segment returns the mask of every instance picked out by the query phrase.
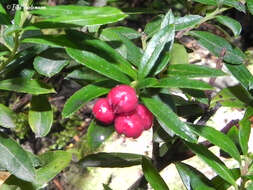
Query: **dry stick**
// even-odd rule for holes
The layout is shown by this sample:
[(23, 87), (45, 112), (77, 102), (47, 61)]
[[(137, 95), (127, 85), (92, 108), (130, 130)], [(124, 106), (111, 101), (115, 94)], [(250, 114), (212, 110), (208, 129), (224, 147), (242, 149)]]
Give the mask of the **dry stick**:
[(58, 180), (56, 179), (54, 179), (53, 182), (58, 190), (64, 190), (62, 186)]
[[(192, 151), (182, 152), (178, 152), (178, 148), (184, 143), (180, 140), (178, 140), (173, 146), (173, 148), (169, 151), (162, 157), (158, 160), (158, 164), (157, 168), (159, 172), (169, 165), (174, 162), (177, 162), (185, 160), (195, 156), (195, 155)], [(215, 107), (204, 114), (197, 123), (197, 125), (205, 125), (205, 124), (216, 112), (221, 106), (218, 102)], [(143, 174), (139, 179), (135, 181), (135, 183), (131, 185), (128, 189), (129, 190), (134, 190), (138, 188), (138, 187), (142, 187), (146, 185), (147, 183), (146, 179), (145, 178)], [(231, 127), (238, 124), (239, 120), (231, 120), (230, 122), (226, 124), (226, 126), (220, 132), (227, 133)], [(198, 143), (203, 145), (208, 148), (209, 148), (213, 146), (214, 145), (207, 141), (203, 141), (205, 142)]]

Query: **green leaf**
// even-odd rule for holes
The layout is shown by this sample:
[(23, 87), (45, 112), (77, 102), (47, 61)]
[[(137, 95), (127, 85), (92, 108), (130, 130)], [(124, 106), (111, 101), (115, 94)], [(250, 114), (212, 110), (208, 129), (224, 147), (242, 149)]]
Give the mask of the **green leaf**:
[(236, 182), (231, 172), (221, 160), (215, 155), (205, 147), (202, 145), (185, 142), (188, 147), (201, 159), (208, 165), (220, 176), (225, 180), (230, 183), (230, 184), (235, 186), (236, 184)]
[(46, 76), (47, 77), (51, 77), (55, 75), (61, 71), (69, 62), (66, 60), (56, 60), (48, 59), (43, 57), (37, 56), (34, 60), (33, 64), (36, 71), (42, 75)]
[(92, 70), (85, 67), (81, 67), (83, 68), (77, 69), (68, 74), (65, 78), (67, 79), (71, 79), (84, 80), (94, 82), (92, 81), (96, 82), (107, 79), (103, 76)]
[[(244, 3), (243, 5), (240, 1), (234, 0), (224, 0), (223, 3), (223, 4), (228, 6), (233, 7), (240, 11), (245, 12), (245, 8)], [(194, 0), (192, 1), (198, 2), (204, 4), (211, 5), (215, 5), (215, 6), (217, 5), (217, 1), (215, 0)]]
[(187, 88), (191, 89), (206, 90), (212, 90), (213, 88), (213, 87), (206, 83), (202, 81), (198, 80), (189, 79), (184, 77), (173, 76), (171, 77), (161, 78), (163, 79), (159, 80), (158, 84), (149, 87), (156, 88)]
[(67, 52), (69, 56), (73, 58), (74, 60), (99, 73), (105, 76), (122, 83), (129, 84), (130, 82), (129, 78), (123, 73), (120, 71), (118, 67), (110, 63), (104, 59), (93, 53), (86, 51), (82, 51), (80, 50), (67, 48)]
[(222, 106), (231, 107), (244, 108), (248, 105), (249, 105), (253, 106), (253, 99), (249, 92), (239, 84), (239, 85), (234, 86), (222, 89), (211, 101), (211, 106), (216, 106), (214, 105), (218, 102), (221, 103)]
[(175, 27), (176, 31), (188, 29), (187, 28), (193, 27), (198, 24), (199, 24), (199, 23), (203, 17), (199, 15), (185, 15), (187, 16), (176, 18), (175, 19)]
[(65, 104), (62, 112), (62, 116), (65, 118), (70, 116), (76, 112), (79, 109), (86, 103), (98, 97), (108, 93), (110, 89), (105, 87), (103, 87), (103, 83), (94, 83), (96, 84), (91, 84), (84, 87), (76, 92), (67, 100)]
[(112, 190), (108, 185), (104, 184), (103, 183), (104, 190)]
[(152, 37), (152, 38), (149, 42), (146, 48), (140, 63), (138, 72), (138, 76), (140, 79), (146, 77), (149, 73), (155, 64), (155, 63), (159, 57), (159, 56), (166, 44), (167, 43), (173, 40), (174, 40), (175, 31), (175, 27), (172, 23), (172, 25), (169, 25), (162, 29)]
[(241, 32), (242, 28), (241, 24), (237, 21), (227, 16), (217, 16), (215, 17), (218, 22), (226, 26), (232, 30), (234, 35), (235, 36), (239, 36)]
[(205, 126), (200, 126), (194, 125), (196, 126), (192, 127), (193, 131), (195, 131), (197, 135), (204, 137), (206, 139), (213, 144), (219, 147), (226, 152), (236, 160), (240, 163), (241, 163), (240, 153), (239, 152), (236, 146), (232, 140), (226, 135), (219, 131), (211, 127)]
[(89, 126), (87, 134), (88, 142), (88, 144), (91, 149), (91, 150), (95, 150), (108, 138), (109, 138), (114, 131), (114, 127), (112, 126), (103, 126), (99, 125), (93, 121), (92, 121), (90, 125)]
[(92, 154), (88, 155), (79, 161), (78, 164), (82, 166), (83, 168), (90, 167), (106, 167), (113, 168), (117, 167), (119, 168), (124, 167), (128, 167), (136, 165), (140, 165), (142, 162), (142, 155), (126, 153), (116, 153), (112, 152), (110, 153), (98, 152), (100, 153)]
[(68, 35), (72, 42), (75, 42), (75, 44), (79, 44), (81, 50), (82, 49), (98, 55), (110, 63), (115, 65), (122, 72), (135, 79), (137, 78), (137, 73), (135, 69), (133, 69), (132, 65), (113, 48), (105, 42), (95, 38), (82, 32), (74, 31), (75, 30), (70, 30), (69, 32), (68, 30)]
[(180, 44), (176, 43), (174, 43), (174, 44), (171, 51), (171, 58), (170, 63), (171, 65), (178, 64), (187, 64), (189, 63), (189, 59), (188, 54), (184, 46)]
[(203, 174), (193, 167), (184, 163), (177, 163), (175, 164), (181, 178), (187, 190), (215, 190), (212, 186), (209, 180)]
[(25, 79), (21, 78), (12, 78), (14, 79), (9, 79), (0, 81), (0, 89), (3, 90), (12, 91), (16, 92), (27, 93), (31, 94), (36, 95), (44, 94), (55, 93), (55, 90), (46, 84), (34, 79), (30, 80)]
[(142, 100), (145, 105), (163, 125), (161, 125), (165, 131), (169, 134), (170, 134), (170, 130), (171, 130), (176, 134), (185, 140), (191, 142), (195, 143), (197, 141), (196, 137), (193, 133), (191, 128), (179, 119), (177, 115), (171, 110), (171, 108), (162, 102), (156, 99), (148, 98), (142, 98)]
[(21, 179), (14, 176), (15, 175), (10, 175), (12, 176), (8, 177), (0, 187), (0, 190), (37, 190), (37, 186), (32, 183), (22, 180)]
[(155, 78), (146, 78), (144, 79), (143, 79), (139, 81), (138, 80), (137, 87), (139, 89), (141, 89), (154, 86), (158, 84), (158, 80)]
[[(211, 182), (212, 184), (215, 188), (215, 190), (224, 190), (228, 189), (231, 185), (231, 184), (224, 180), (221, 176), (218, 175), (212, 179)], [(240, 176), (240, 169), (236, 168), (230, 170), (235, 180), (237, 180)]]
[(4, 105), (2, 104), (0, 104), (0, 126), (7, 128), (15, 128), (16, 126), (15, 121), (16, 117), (14, 112), (10, 109)]
[(28, 37), (22, 40), (22, 43), (32, 43), (46, 45), (54, 47), (62, 47), (66, 48), (67, 47), (76, 48), (76, 46), (72, 41), (68, 39), (66, 35), (61, 35), (62, 34), (58, 35), (40, 35), (36, 36)]
[(10, 19), (7, 13), (2, 4), (1, 2), (0, 4), (0, 25), (10, 25), (11, 24)]
[(159, 174), (158, 170), (152, 165), (151, 161), (144, 157), (142, 159), (142, 169), (145, 177), (154, 190), (169, 190), (168, 186), (166, 184), (162, 178)]
[(199, 39), (198, 41), (200, 44), (201, 45), (207, 49), (216, 56), (219, 57), (222, 51), (225, 50), (225, 52), (224, 61), (233, 64), (242, 64), (244, 61), (245, 56), (240, 52), (238, 52), (238, 50), (232, 48), (231, 44), (230, 44), (223, 38), (208, 32), (200, 31), (192, 31), (188, 34), (198, 38)]
[(168, 71), (168, 75), (171, 76), (177, 76), (194, 78), (195, 77), (214, 77), (223, 76), (227, 75), (227, 74), (220, 70), (212, 68), (205, 66), (190, 64), (177, 64), (173, 65), (169, 65)]
[(45, 95), (41, 95), (39, 96), (34, 96), (32, 97), (31, 106), (30, 111), (29, 109), (28, 120), (29, 124), (33, 132), (35, 133), (36, 137), (43, 137), (47, 135), (50, 131), (51, 127), (53, 123), (53, 111), (50, 104), (49, 103), (47, 98)]
[(251, 0), (246, 0), (248, 9), (251, 14), (253, 15), (253, 1)]
[[(71, 26), (88, 26), (106, 24), (113, 23), (121, 20), (125, 18), (127, 15), (118, 9), (113, 7), (99, 7), (67, 5), (59, 5), (57, 6), (45, 6), (45, 8), (32, 10), (30, 11), (32, 14), (41, 15), (39, 16), (46, 18), (38, 23), (37, 22), (37, 27), (42, 28), (52, 28), (61, 26), (62, 27), (67, 26), (65, 25), (58, 25), (60, 24), (71, 24)], [(57, 25), (53, 25), (56, 23)]]
[(111, 31), (119, 34), (131, 40), (132, 39), (140, 38), (141, 37), (141, 33), (131, 28), (122, 26), (117, 26), (119, 27), (111, 27), (110, 29)]
[(252, 107), (248, 107), (246, 111), (243, 118), (239, 123), (240, 127), (239, 128), (239, 140), (240, 146), (244, 155), (247, 155), (248, 153), (248, 144), (250, 136), (251, 130), (251, 123), (250, 119), (253, 115), (253, 109)]
[(59, 151), (47, 152), (39, 156), (39, 160), (40, 159), (42, 163), (42, 167), (36, 170), (36, 183), (39, 184), (43, 185), (50, 181), (52, 179), (65, 168), (68, 166), (72, 158), (72, 157), (71, 153), (65, 151), (57, 150)]
[(251, 90), (251, 81), (253, 81), (253, 77), (249, 70), (247, 68), (244, 64), (238, 65), (225, 64), (228, 69), (232, 74), (240, 83), (246, 90)]
[(138, 67), (139, 66), (142, 55), (142, 50), (135, 45), (135, 44), (122, 34), (115, 31), (114, 28), (107, 28), (101, 31), (100, 38), (101, 39), (108, 42), (109, 44), (125, 58)]
[(32, 165), (32, 163), (26, 151), (16, 142), (10, 138), (1, 133), (0, 134), (0, 153), (1, 161), (0, 165), (14, 175), (26, 181), (30, 181), (31, 182), (35, 180), (35, 171)]

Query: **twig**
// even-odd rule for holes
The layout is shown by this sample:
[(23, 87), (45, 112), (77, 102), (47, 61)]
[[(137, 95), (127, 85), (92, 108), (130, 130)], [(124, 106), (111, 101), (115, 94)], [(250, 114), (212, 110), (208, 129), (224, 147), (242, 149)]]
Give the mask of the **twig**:
[(57, 179), (54, 179), (53, 182), (58, 190), (64, 190), (64, 189), (60, 183)]

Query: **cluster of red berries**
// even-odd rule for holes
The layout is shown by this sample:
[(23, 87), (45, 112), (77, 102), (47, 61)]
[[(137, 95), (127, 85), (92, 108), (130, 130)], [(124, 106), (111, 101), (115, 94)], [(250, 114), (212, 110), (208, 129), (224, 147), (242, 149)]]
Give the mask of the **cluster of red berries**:
[(96, 103), (93, 108), (93, 113), (96, 119), (105, 124), (110, 124), (114, 122), (115, 131), (119, 134), (123, 134), (127, 137), (137, 138), (142, 134), (143, 130), (147, 130), (151, 128), (153, 123), (153, 116), (151, 112), (143, 105), (138, 103), (138, 99), (135, 92), (134, 88), (127, 85), (118, 85), (112, 89), (108, 94), (107, 98), (100, 98)]

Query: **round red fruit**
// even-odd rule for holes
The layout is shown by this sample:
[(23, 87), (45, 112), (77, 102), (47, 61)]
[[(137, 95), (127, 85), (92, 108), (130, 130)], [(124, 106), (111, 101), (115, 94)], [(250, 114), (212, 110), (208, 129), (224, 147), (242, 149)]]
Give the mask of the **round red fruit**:
[(119, 134), (123, 134), (127, 137), (137, 138), (142, 134), (143, 130), (144, 130), (142, 121), (139, 115), (136, 112), (129, 115), (120, 115), (116, 117), (114, 125), (115, 125), (115, 129)]
[(143, 105), (142, 104), (138, 104), (136, 110), (136, 111), (141, 118), (144, 126), (144, 129), (147, 130), (151, 128), (153, 124), (153, 114)]
[(136, 108), (138, 103), (138, 99), (136, 95), (135, 89), (127, 85), (119, 85), (111, 89), (111, 90), (108, 95), (108, 101), (110, 105), (111, 105), (114, 112), (115, 113), (119, 114), (124, 113), (128, 113), (134, 111)]
[(107, 99), (106, 98), (102, 98), (98, 100), (97, 101), (94, 106), (93, 109), (93, 113), (96, 119), (100, 121), (105, 124), (111, 124), (114, 120), (115, 117), (113, 112), (109, 104)]

